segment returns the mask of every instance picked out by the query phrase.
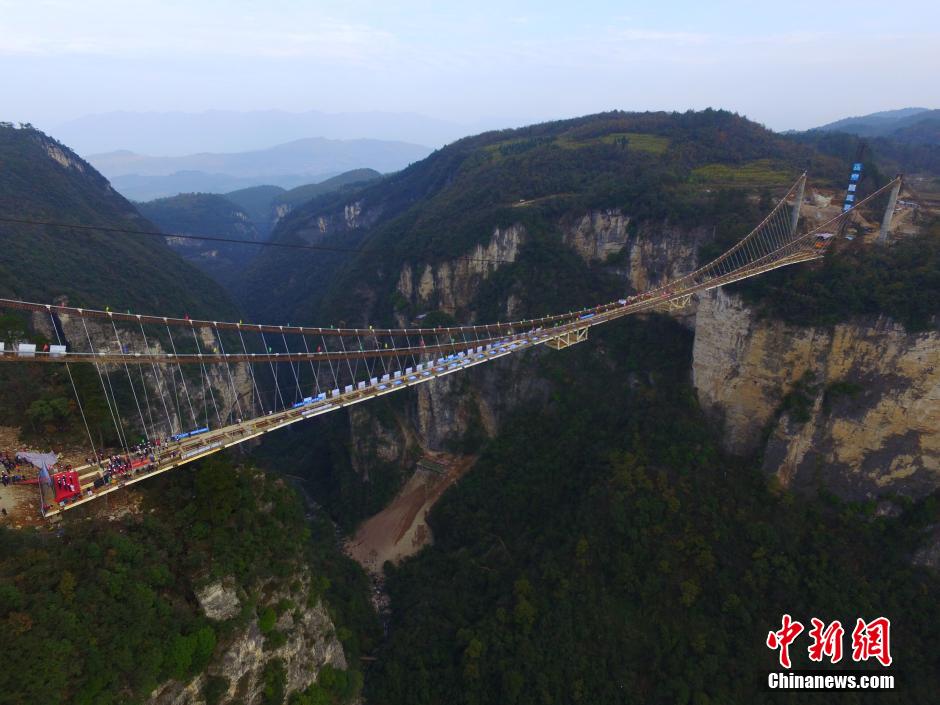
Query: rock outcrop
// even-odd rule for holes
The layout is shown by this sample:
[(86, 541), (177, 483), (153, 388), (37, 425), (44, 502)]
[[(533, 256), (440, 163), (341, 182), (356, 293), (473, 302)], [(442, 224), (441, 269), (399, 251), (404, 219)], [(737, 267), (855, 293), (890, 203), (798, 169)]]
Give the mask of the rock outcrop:
[[(106, 376), (111, 376), (115, 386), (125, 387), (130, 373), (138, 396), (131, 408), (121, 409), (131, 424), (142, 421), (149, 435), (159, 436), (190, 429), (199, 425), (193, 414), (200, 418), (206, 409), (215, 420), (250, 416), (255, 406), (251, 379), (247, 364), (193, 366), (187, 373), (187, 381), (183, 382), (177, 367), (170, 365), (132, 365), (128, 371), (120, 364), (100, 363), (99, 367)], [(63, 341), (73, 350), (115, 354), (121, 354), (123, 344), (131, 351), (158, 354), (172, 352), (152, 328), (144, 333), (125, 326), (118, 327), (118, 335), (112, 326), (98, 320), (88, 320), (63, 314), (58, 317), (58, 327)], [(211, 328), (201, 328), (197, 330), (200, 352), (214, 351), (219, 344)], [(49, 317), (36, 313), (32, 317), (33, 327), (51, 340), (58, 339)], [(192, 332), (182, 328), (173, 332), (178, 345), (192, 346), (194, 341)], [(182, 399), (183, 416), (179, 414), (173, 399)], [(147, 388), (146, 395), (141, 387), (145, 384)]]
[(629, 284), (636, 291), (643, 291), (661, 284), (666, 280), (677, 278), (694, 270), (698, 265), (698, 249), (713, 236), (708, 228), (684, 229), (663, 222), (662, 224), (640, 226), (636, 237), (629, 248)]
[(483, 281), (500, 267), (515, 261), (525, 237), (525, 228), (518, 224), (504, 228), (495, 228), (488, 243), (477, 245), (464, 257), (435, 265), (427, 264), (415, 271), (411, 264), (406, 264), (400, 272), (397, 288), (398, 292), (417, 309), (437, 309), (452, 314), (468, 310)]
[(658, 285), (664, 281), (688, 273), (698, 265), (698, 249), (713, 235), (708, 228), (680, 228), (667, 222), (643, 223), (631, 229), (631, 218), (618, 209), (591, 210), (577, 218), (561, 220), (560, 227), (564, 243), (571, 247), (589, 264), (601, 263), (614, 256), (614, 265), (623, 275), (628, 285), (635, 291), (641, 291)]
[(698, 308), (693, 359), (693, 379), (702, 406), (722, 427), (726, 450), (741, 455), (762, 451), (764, 470), (777, 476), (783, 485), (801, 488), (825, 487), (844, 497), (858, 499), (893, 493), (921, 497), (940, 486), (940, 335), (936, 331), (914, 335), (886, 319), (839, 324), (831, 329), (795, 327), (775, 320), (760, 320), (742, 301), (719, 290), (703, 298)]
[(241, 605), (236, 591), (232, 585), (217, 581), (196, 591), (196, 597), (206, 617), (212, 620), (220, 621), (232, 618), (239, 613)]
[[(496, 434), (506, 416), (521, 404), (549, 400), (550, 383), (518, 368), (532, 366), (532, 354), (520, 359), (516, 356), (418, 387), (406, 409), (404, 419), (379, 421), (375, 408), (365, 405), (351, 413), (351, 461), (359, 476), (367, 479), (371, 471), (386, 463), (410, 464), (419, 450), (448, 451), (472, 446), (474, 442)], [(710, 234), (706, 229), (687, 231), (667, 225), (641, 227), (631, 236), (629, 216), (617, 209), (593, 210), (576, 217), (563, 218), (558, 225), (562, 240), (590, 264), (604, 267), (608, 256), (624, 255), (610, 265), (625, 279), (625, 285), (642, 289), (695, 267), (698, 247)], [(413, 310), (442, 310), (470, 323), (475, 320), (474, 304), (480, 285), (498, 269), (515, 261), (528, 236), (524, 225), (494, 228), (488, 243), (478, 245), (463, 258), (417, 267), (407, 263), (398, 274), (397, 290)], [(518, 297), (510, 293), (503, 307), (507, 318), (511, 318), (520, 304)], [(406, 325), (410, 322), (401, 317), (398, 324)]]
[(587, 262), (602, 261), (608, 257), (619, 253), (627, 243), (629, 238), (628, 227), (631, 219), (618, 209), (593, 210), (570, 223), (563, 224), (562, 229), (564, 242), (575, 250)]
[[(220, 645), (206, 670), (187, 684), (172, 680), (163, 684), (152, 693), (146, 705), (205, 705), (204, 689), (209, 678), (223, 678), (229, 683), (217, 705), (260, 705), (263, 701), (263, 673), (267, 664), (277, 659), (283, 663), (286, 676), (285, 690), (288, 695), (306, 688), (317, 679), (319, 671), (326, 665), (342, 670), (347, 667), (345, 656), (328, 613), (320, 600), (310, 598), (311, 580), (307, 573), (292, 580), (295, 589), (258, 589), (262, 596), (261, 607), (289, 604), (294, 606), (283, 609), (273, 629), (286, 635), (284, 643), (274, 648), (267, 648), (258, 618), (253, 614), (246, 624)], [(238, 614), (238, 600), (221, 582), (206, 587), (197, 595), (208, 617), (218, 620), (218, 614), (229, 614), (234, 604)]]

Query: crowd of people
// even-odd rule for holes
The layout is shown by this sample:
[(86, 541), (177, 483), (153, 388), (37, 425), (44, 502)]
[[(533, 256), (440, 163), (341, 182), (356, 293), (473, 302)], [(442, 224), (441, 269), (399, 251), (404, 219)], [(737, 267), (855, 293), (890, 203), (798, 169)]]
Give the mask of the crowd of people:
[[(130, 446), (126, 451), (109, 455), (100, 455), (85, 458), (86, 469), (58, 463), (48, 468), (49, 478), (45, 483), (51, 482), (60, 507), (93, 495), (101, 488), (114, 482), (119, 482), (131, 475), (146, 473), (155, 469), (158, 461), (170, 460), (180, 455), (178, 444), (171, 438), (141, 440), (138, 444)], [(3, 486), (26, 481), (36, 483), (36, 472), (26, 473), (30, 463), (23, 458), (17, 458), (18, 453), (0, 451), (0, 463)], [(96, 467), (100, 473), (90, 483), (87, 474)], [(80, 481), (78, 474), (71, 474), (74, 469), (87, 479)], [(51, 509), (53, 505), (44, 505), (44, 511)]]
[(151, 468), (157, 461), (156, 453), (164, 442), (156, 438), (156, 440), (145, 440), (129, 448), (127, 454), (117, 454), (101, 458), (100, 463), (96, 463), (92, 458), (88, 460), (90, 465), (98, 464), (102, 471), (102, 475), (93, 482), (94, 490), (111, 483), (115, 478), (125, 476), (134, 472), (143, 472)]
[(16, 453), (11, 453), (4, 451), (0, 453), (0, 465), (4, 468), (0, 472), (0, 480), (3, 486), (8, 486), (13, 483), (20, 482), (26, 479), (26, 475), (22, 472), (23, 466), (28, 465), (27, 461), (21, 459), (16, 457)]
[[(157, 455), (163, 445), (172, 444), (168, 439), (143, 440), (123, 453), (84, 458), (88, 468), (98, 468), (100, 473), (93, 483), (81, 483), (71, 464), (57, 463), (47, 469), (49, 474), (44, 482), (40, 477), (41, 484), (50, 483), (60, 506), (70, 503), (94, 494), (96, 490), (133, 473), (143, 473), (152, 470), (157, 462)], [(0, 481), (4, 487), (17, 483), (37, 481), (37, 471), (25, 457), (20, 457), (25, 450), (18, 452), (0, 451)], [(45, 505), (44, 510), (52, 509), (51, 505)], [(76, 468), (83, 476), (86, 471)]]

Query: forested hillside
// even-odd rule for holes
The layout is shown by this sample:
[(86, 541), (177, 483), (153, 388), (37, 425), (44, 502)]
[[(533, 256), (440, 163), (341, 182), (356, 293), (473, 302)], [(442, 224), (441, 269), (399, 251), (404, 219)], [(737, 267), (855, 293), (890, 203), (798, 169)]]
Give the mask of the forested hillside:
[[(211, 193), (185, 193), (135, 204), (139, 211), (169, 234), (223, 238), (252, 243), (265, 243), (274, 225), (287, 214), (315, 197), (379, 178), (380, 174), (372, 169), (356, 169), (318, 183), (303, 185), (287, 191), (278, 187), (260, 186), (222, 195)], [(239, 298), (243, 287), (243, 269), (262, 251), (260, 247), (197, 239), (171, 238), (167, 241), (172, 249), (224, 287), (235, 298)]]
[[(21, 705), (43, 702), (82, 705), (127, 705), (144, 702), (158, 684), (170, 678), (186, 683), (219, 658), (253, 621), (261, 625), (266, 650), (275, 650), (290, 635), (273, 627), (284, 612), (314, 608), (321, 598), (328, 600), (352, 670), (310, 691), (316, 702), (345, 703), (360, 680), (355, 670), (362, 648), (369, 648), (376, 629), (365, 599), (365, 583), (337, 553), (329, 525), (308, 526), (297, 495), (281, 482), (224, 458), (213, 458), (198, 467), (153, 480), (143, 494), (143, 511), (112, 522), (71, 521), (57, 533), (0, 530), (0, 619), (3, 623), (6, 667), (0, 670), (0, 702)], [(220, 579), (241, 601), (240, 610), (225, 617), (208, 618), (195, 595)], [(217, 703), (230, 684), (224, 675), (207, 679), (201, 693), (204, 702)], [(284, 690), (283, 665), (264, 674), (272, 705)], [(282, 592), (300, 600), (300, 577), (310, 574), (312, 583), (301, 605), (288, 600), (271, 604), (270, 596)]]
[(821, 267), (784, 268), (727, 288), (733, 292), (739, 291), (765, 315), (801, 325), (829, 326), (848, 319), (884, 315), (902, 324), (912, 333), (932, 329), (940, 318), (940, 220), (927, 225), (922, 236), (901, 239), (888, 247), (873, 247), (858, 240), (841, 244), (828, 253)]
[[(674, 321), (656, 317), (646, 321), (623, 321), (592, 334), (589, 343), (566, 352), (527, 355), (516, 369), (503, 362), (426, 396), (377, 402), (359, 420), (331, 419), (313, 434), (302, 428), (268, 440), (262, 452), (312, 478), (317, 497), (347, 530), (382, 507), (408, 477), (410, 456), (428, 445), (454, 453), (481, 453), (472, 471), (447, 493), (429, 517), (435, 545), (397, 568), (387, 566), (392, 613), (389, 635), (365, 681), (370, 703), (744, 703), (813, 701), (804, 695), (771, 699), (763, 687), (776, 655), (763, 644), (783, 613), (854, 623), (855, 617), (891, 614), (898, 659), (915, 668), (896, 695), (879, 693), (880, 702), (930, 702), (937, 668), (938, 576), (910, 563), (938, 520), (936, 496), (916, 502), (895, 498), (900, 517), (876, 502), (842, 503), (820, 483), (808, 495), (793, 494), (762, 473), (759, 452), (742, 459), (722, 453), (721, 426), (705, 418), (689, 380), (692, 334)], [(509, 300), (519, 318), (617, 297), (634, 267), (661, 274), (676, 251), (636, 264), (625, 253), (587, 262), (569, 243), (580, 218), (631, 216), (624, 253), (641, 251), (644, 238), (713, 257), (755, 225), (801, 170), (808, 167), (815, 185), (841, 191), (857, 143), (824, 149), (818, 143), (780, 137), (725, 112), (684, 115), (605, 115), (468, 138), (375, 185), (311, 202), (281, 223), (274, 238), (361, 250), (356, 254), (324, 251), (305, 258), (260, 257), (249, 274), (279, 302), (256, 315), (376, 324), (428, 314), (424, 321), (505, 319)], [(821, 265), (786, 270), (736, 288), (762, 315), (807, 326), (887, 315), (916, 332), (933, 326), (938, 307), (936, 233), (882, 248), (845, 242)], [(420, 308), (402, 292), (402, 271), (437, 273), (514, 225), (526, 236), (520, 248), (452, 302), (453, 316)], [(478, 415), (453, 412), (450, 406), (480, 397), (488, 413), (518, 404), (493, 433)], [(886, 182), (878, 151), (866, 167), (868, 191)], [(778, 416), (798, 412), (799, 392), (781, 396)], [(389, 439), (417, 434), (419, 448)], [(534, 403), (521, 390), (535, 385), (543, 392)], [(437, 424), (460, 431), (440, 442)], [(847, 695), (846, 702), (869, 702), (864, 696)], [(810, 667), (802, 649), (797, 666)]]
[[(75, 229), (0, 221), (0, 296), (53, 304), (64, 298), (70, 305), (211, 318), (237, 319), (237, 310), (222, 287), (170, 249), (162, 238), (83, 228)], [(131, 204), (113, 190), (102, 176), (65, 146), (35, 129), (0, 126), (0, 218), (57, 222), (85, 226), (155, 231), (158, 227), (140, 215)], [(82, 427), (67, 370), (5, 365), (0, 371), (0, 385), (4, 392), (0, 409), (0, 424), (21, 428), (33, 441), (43, 437), (44, 446), (55, 435), (61, 442), (71, 439)], [(109, 437), (110, 416), (93, 367), (75, 366), (73, 378), (85, 401), (88, 425)], [(29, 317), (18, 312), (0, 311), (0, 339), (9, 345), (26, 339), (40, 345), (58, 342), (34, 328)]]
[(248, 214), (251, 219), (255, 224), (271, 220), (272, 212), (272, 204), (277, 197), (287, 191), (283, 187), (268, 185), (266, 186), (258, 186), (241, 189), (223, 194), (226, 198)]
[[(881, 516), (874, 503), (845, 505), (830, 497), (797, 497), (766, 483), (753, 464), (723, 457), (687, 381), (692, 336), (672, 320), (654, 318), (648, 321), (626, 321), (601, 332), (591, 344), (540, 359), (538, 372), (554, 382), (551, 404), (523, 407), (486, 448), (471, 473), (443, 498), (430, 516), (436, 544), (389, 574), (393, 613), (390, 635), (366, 680), (369, 702), (410, 705), (443, 703), (518, 705), (530, 703), (777, 703), (830, 702), (823, 694), (772, 694), (765, 690), (766, 673), (776, 669), (776, 654), (764, 645), (768, 631), (777, 629), (783, 612), (807, 623), (812, 616), (853, 625), (856, 617), (891, 614), (893, 658), (904, 667), (896, 691), (868, 695), (840, 694), (840, 702), (928, 703), (933, 699), (940, 662), (938, 576), (909, 563), (927, 528), (940, 520), (936, 498), (908, 506), (900, 517)], [(812, 668), (802, 647), (791, 651), (797, 668)]]
[[(80, 230), (0, 222), (0, 291), (6, 296), (51, 303), (55, 297), (67, 296), (72, 305), (102, 308), (108, 305), (144, 312), (174, 311), (214, 317), (234, 315), (234, 309), (222, 288), (171, 250), (161, 239), (84, 229)], [(65, 146), (37, 130), (0, 127), (0, 217), (61, 222), (95, 226), (156, 230), (155, 226), (140, 215), (129, 202), (115, 192), (100, 174)]]
[[(137, 204), (138, 210), (146, 217), (156, 223), (161, 230), (168, 233), (233, 239), (250, 243), (264, 241), (262, 236), (248, 214), (238, 208), (233, 202), (217, 194), (193, 193), (164, 198)], [(172, 238), (167, 241), (177, 253), (217, 282), (228, 289), (237, 281), (241, 268), (255, 256), (259, 248), (244, 245), (178, 238)]]
[(281, 193), (272, 200), (273, 209), (277, 210), (279, 206), (287, 206), (289, 210), (300, 207), (315, 197), (338, 190), (342, 187), (376, 180), (382, 175), (373, 169), (364, 168), (348, 171), (320, 182), (299, 186)]
[(940, 180), (940, 143), (914, 144), (891, 137), (879, 137), (863, 138), (853, 134), (815, 130), (792, 134), (788, 138), (805, 145), (810, 145), (823, 153), (838, 157), (848, 164), (856, 160), (861, 148), (867, 155), (864, 172), (871, 176), (873, 167), (878, 178), (891, 177), (897, 173), (903, 173), (908, 175), (924, 174)]

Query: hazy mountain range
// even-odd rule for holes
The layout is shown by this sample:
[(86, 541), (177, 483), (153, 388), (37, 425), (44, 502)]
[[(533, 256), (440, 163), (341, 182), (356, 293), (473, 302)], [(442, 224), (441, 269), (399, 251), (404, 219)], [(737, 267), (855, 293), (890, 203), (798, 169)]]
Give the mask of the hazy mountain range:
[(903, 142), (923, 144), (940, 144), (940, 110), (917, 107), (877, 112), (863, 116), (848, 117), (819, 127), (818, 130), (844, 132), (864, 137), (886, 137)]
[(274, 110), (243, 112), (214, 110), (200, 113), (170, 112), (113, 112), (86, 116), (49, 127), (61, 140), (83, 155), (122, 150), (165, 156), (204, 152), (239, 152), (263, 149), (271, 145), (316, 136), (332, 139), (349, 139), (368, 138), (424, 144), (438, 147), (486, 127), (504, 126), (493, 120), (491, 125), (461, 125), (417, 114), (374, 112), (332, 114), (314, 111), (296, 113)]
[(156, 157), (124, 150), (87, 156), (88, 160), (127, 198), (140, 201), (190, 192), (222, 193), (259, 185), (271, 185), (289, 188), (320, 181), (344, 172), (357, 169), (372, 169), (379, 172), (394, 172), (427, 156), (432, 149), (417, 144), (372, 139), (336, 140), (317, 137), (298, 140), (259, 150), (234, 153), (201, 153), (175, 157)]

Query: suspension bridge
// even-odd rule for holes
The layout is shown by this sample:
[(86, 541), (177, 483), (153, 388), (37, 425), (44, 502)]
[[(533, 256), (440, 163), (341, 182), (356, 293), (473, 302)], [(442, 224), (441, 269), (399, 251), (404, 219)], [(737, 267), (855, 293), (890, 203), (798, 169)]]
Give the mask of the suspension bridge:
[[(689, 273), (644, 292), (590, 308), (532, 319), (467, 326), (388, 328), (342, 328), (260, 324), (147, 315), (0, 299), (0, 308), (29, 312), (35, 321), (46, 318), (56, 343), (43, 346), (28, 342), (0, 343), (0, 363), (64, 365), (93, 454), (85, 465), (48, 477), (47, 498), (40, 480), (40, 507), (46, 518), (80, 506), (104, 495), (286, 426), (541, 346), (557, 350), (585, 341), (591, 328), (623, 317), (656, 310), (675, 310), (688, 305), (694, 295), (786, 266), (821, 259), (864, 207), (884, 194), (890, 194), (879, 240), (887, 232), (901, 183), (900, 176), (825, 223), (801, 232), (799, 218), (807, 178), (803, 173), (763, 221), (724, 254)], [(93, 365), (118, 442), (108, 450), (96, 444), (72, 370), (76, 364)], [(122, 417), (119, 398), (130, 411)]]

